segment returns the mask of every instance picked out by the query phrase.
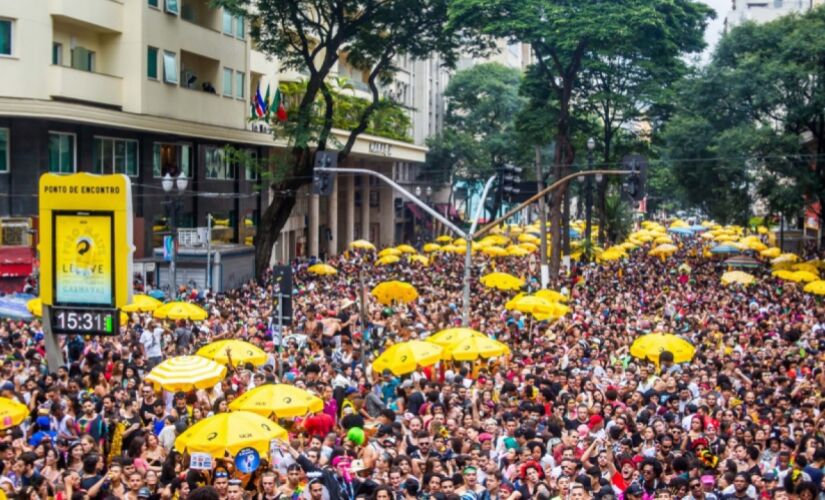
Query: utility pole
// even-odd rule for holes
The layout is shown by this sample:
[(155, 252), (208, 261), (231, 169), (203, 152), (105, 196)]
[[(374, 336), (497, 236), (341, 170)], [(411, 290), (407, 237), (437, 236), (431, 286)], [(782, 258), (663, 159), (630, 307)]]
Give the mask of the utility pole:
[[(547, 219), (545, 198), (543, 195), (539, 200), (540, 230), (540, 265), (541, 287), (546, 289), (549, 279), (549, 269), (547, 261)], [(537, 185), (537, 192), (541, 192), (544, 187), (541, 165), (541, 152), (540, 148), (537, 144), (535, 147), (535, 161)]]
[[(587, 261), (592, 253), (592, 241), (591, 237), (592, 231), (592, 216), (593, 194), (592, 178), (589, 175), (586, 179), (585, 208), (585, 232), (584, 236), (585, 246), (585, 258)], [(588, 167), (588, 171), (593, 171), (593, 151), (595, 147), (595, 141), (592, 137), (587, 140), (588, 157), (587, 155)]]

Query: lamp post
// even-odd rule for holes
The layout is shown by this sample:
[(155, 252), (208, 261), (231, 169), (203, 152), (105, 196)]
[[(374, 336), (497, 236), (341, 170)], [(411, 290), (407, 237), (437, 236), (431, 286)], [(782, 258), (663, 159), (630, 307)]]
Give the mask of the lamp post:
[[(170, 213), (169, 219), (172, 238), (172, 254), (170, 264), (170, 271), (171, 285), (173, 293), (177, 285), (176, 280), (177, 239), (176, 235), (177, 217), (182, 205), (182, 195), (186, 191), (188, 184), (188, 179), (183, 172), (174, 178), (167, 172), (163, 177), (161, 182), (163, 190), (166, 194), (166, 204)], [(176, 186), (177, 190), (173, 191)]]
[[(585, 229), (585, 252), (589, 255), (591, 246), (592, 209), (592, 180), (590, 176), (587, 176), (585, 188), (586, 192), (585, 205), (586, 220)], [(588, 171), (593, 170), (593, 152), (595, 148), (595, 141), (592, 137), (587, 140), (588, 157), (587, 155), (588, 165)]]

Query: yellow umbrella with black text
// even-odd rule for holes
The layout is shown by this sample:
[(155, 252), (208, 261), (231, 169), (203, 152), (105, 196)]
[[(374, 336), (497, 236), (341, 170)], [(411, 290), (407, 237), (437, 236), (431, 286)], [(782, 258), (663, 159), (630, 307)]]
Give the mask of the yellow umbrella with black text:
[(182, 453), (208, 453), (216, 458), (223, 458), (227, 452), (233, 456), (245, 448), (254, 448), (261, 456), (268, 456), (271, 441), (277, 439), (284, 439), (288, 437), (286, 430), (264, 417), (248, 411), (237, 411), (225, 413), (219, 413), (201, 420), (187, 429), (176, 438), (174, 444), (175, 449)]
[(264, 384), (246, 392), (236, 398), (230, 403), (229, 408), (234, 411), (251, 411), (267, 418), (274, 415), (278, 418), (290, 418), (302, 416), (308, 413), (316, 413), (323, 410), (323, 401), (318, 397), (303, 389), (288, 384)]
[(391, 305), (397, 302), (407, 304), (417, 299), (418, 293), (414, 286), (408, 283), (400, 281), (387, 281), (379, 284), (372, 289), (371, 293), (382, 305)]
[(419, 367), (432, 365), (440, 360), (443, 349), (440, 345), (429, 342), (413, 340), (392, 345), (388, 348), (373, 362), (372, 367), (375, 372), (381, 373), (386, 369), (398, 376), (415, 371)]

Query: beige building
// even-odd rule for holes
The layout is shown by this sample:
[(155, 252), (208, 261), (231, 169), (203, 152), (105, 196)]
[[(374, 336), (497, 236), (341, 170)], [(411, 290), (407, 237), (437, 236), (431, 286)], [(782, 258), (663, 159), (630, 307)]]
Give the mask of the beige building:
[(724, 30), (726, 31), (736, 26), (749, 21), (760, 23), (768, 22), (776, 19), (782, 16), (794, 13), (802, 13), (820, 5), (825, 4), (825, 0), (731, 0), (731, 6), (729, 11), (724, 20)]
[[(260, 123), (249, 120), (254, 89), (301, 77), (300, 73), (281, 72), (278, 64), (255, 51), (244, 21), (210, 5), (210, 0), (0, 0), (0, 153), (0, 210), (2, 216), (35, 216), (37, 208), (36, 187), (41, 172), (125, 173), (133, 178), (137, 255), (148, 256), (170, 229), (170, 205), (159, 185), (163, 174), (186, 175), (190, 183), (176, 219), (178, 227), (205, 227), (208, 214), (216, 220), (216, 237), (228, 242), (249, 243), (261, 214), (276, 193), (256, 191), (257, 174), (225, 159), (223, 148), (228, 144), (263, 159), (286, 147)], [(370, 178), (338, 177), (334, 195), (321, 200), (304, 189), (275, 249), (272, 261), (285, 261), (301, 255), (336, 254), (354, 238), (363, 237), (385, 245), (404, 236), (405, 206), (396, 192)], [(373, 169), (398, 179), (425, 160), (424, 140), (432, 128), (421, 123), (439, 103), (419, 98), (421, 77), (411, 69), (400, 73), (397, 83), (381, 92), (409, 106), (413, 120), (412, 143), (366, 135), (360, 137), (346, 165)], [(347, 66), (344, 57), (336, 72), (352, 80), (355, 95), (366, 96), (362, 75)], [(334, 131), (342, 142), (346, 132)], [(423, 62), (408, 62), (410, 69)]]

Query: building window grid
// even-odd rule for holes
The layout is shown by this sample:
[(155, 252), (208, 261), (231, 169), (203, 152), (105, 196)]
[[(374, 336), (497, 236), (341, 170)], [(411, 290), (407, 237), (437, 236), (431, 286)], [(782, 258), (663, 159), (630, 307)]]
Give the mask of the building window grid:
[(206, 178), (213, 180), (233, 180), (235, 177), (235, 170), (237, 166), (235, 162), (231, 162), (226, 157), (224, 149), (219, 147), (205, 147), (204, 164)]
[(49, 160), (49, 171), (56, 173), (74, 173), (76, 170), (76, 135), (72, 133), (60, 132), (49, 132), (48, 154)]
[(63, 65), (63, 44), (56, 42), (54, 42), (52, 48), (52, 64), (57, 66)]
[(10, 132), (8, 128), (0, 128), (0, 173), (8, 173), (10, 168)]
[(234, 73), (231, 68), (223, 67), (223, 79), (222, 92), (224, 96), (229, 97), (233, 97), (233, 77)]
[(235, 89), (235, 94), (236, 98), (241, 99), (245, 99), (245, 73), (241, 71), (237, 71), (235, 74), (236, 79), (235, 84), (236, 88)]
[(96, 173), (101, 174), (119, 173), (134, 177), (138, 175), (138, 141), (133, 139), (128, 139), (100, 136), (95, 136), (93, 153), (94, 157), (93, 162)]
[(0, 56), (12, 56), (14, 49), (14, 41), (13, 34), (14, 26), (14, 20), (12, 19), (0, 17)]
[(165, 83), (174, 84), (178, 83), (176, 52), (164, 51), (163, 56), (163, 77)]
[(167, 173), (174, 176), (179, 175), (181, 169), (186, 177), (192, 178), (192, 148), (191, 144), (183, 143), (177, 143), (157, 142), (153, 144), (153, 177), (158, 178), (162, 177)]

